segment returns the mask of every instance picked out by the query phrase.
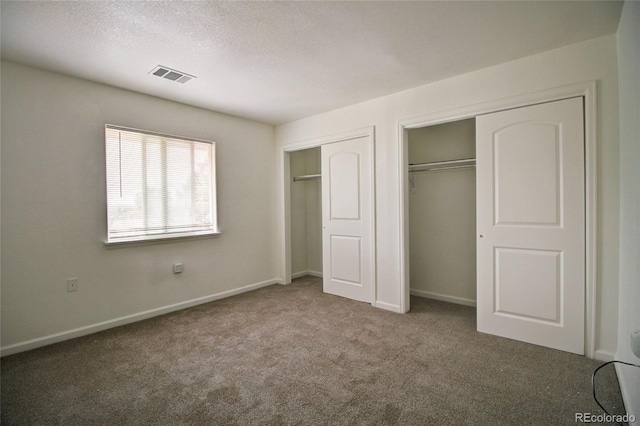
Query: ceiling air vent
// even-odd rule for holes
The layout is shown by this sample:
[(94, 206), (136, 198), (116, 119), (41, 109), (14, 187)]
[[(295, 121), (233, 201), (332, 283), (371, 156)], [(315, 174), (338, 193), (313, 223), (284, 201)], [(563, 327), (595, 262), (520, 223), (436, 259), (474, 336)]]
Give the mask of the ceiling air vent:
[(154, 69), (150, 71), (150, 74), (180, 83), (185, 83), (190, 80), (196, 78), (195, 76), (187, 74), (183, 72), (172, 69), (164, 66), (158, 65)]

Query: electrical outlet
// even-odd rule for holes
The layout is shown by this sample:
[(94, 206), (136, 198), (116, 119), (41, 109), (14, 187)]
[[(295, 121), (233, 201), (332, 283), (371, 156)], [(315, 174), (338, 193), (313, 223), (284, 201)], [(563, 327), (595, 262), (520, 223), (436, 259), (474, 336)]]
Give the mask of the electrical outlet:
[(183, 272), (183, 266), (182, 262), (175, 262), (173, 265), (173, 272), (174, 274), (178, 274)]
[(636, 357), (640, 358), (640, 329), (637, 329), (631, 332), (631, 347), (632, 351)]
[(67, 281), (67, 291), (70, 292), (74, 292), (78, 290), (78, 278), (69, 278)]

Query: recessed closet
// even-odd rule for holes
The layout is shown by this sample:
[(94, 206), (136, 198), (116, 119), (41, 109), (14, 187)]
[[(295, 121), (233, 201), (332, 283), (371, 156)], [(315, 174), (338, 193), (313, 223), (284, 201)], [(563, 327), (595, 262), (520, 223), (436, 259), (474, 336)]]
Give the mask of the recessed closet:
[(372, 304), (375, 299), (375, 252), (374, 157), (373, 128), (364, 128), (340, 135), (314, 140), (312, 144), (307, 141), (301, 148), (284, 151), (286, 186), (285, 208), (287, 212), (285, 220), (288, 231), (285, 240), (288, 246), (285, 255), (285, 273), (290, 272), (291, 278), (306, 275), (323, 276), (323, 292)]
[(475, 118), (408, 130), (409, 198), (410, 290), (414, 295), (472, 306), (476, 305), (476, 225)]
[(291, 152), (289, 155), (291, 181), (290, 190), (291, 242), (291, 269), (292, 279), (306, 275), (322, 276), (323, 267), (322, 262), (322, 212), (321, 181), (320, 177), (321, 169), (321, 156), (320, 147)]
[(405, 229), (410, 253), (410, 290), (413, 294), (458, 303), (477, 306), (477, 327), (479, 331), (579, 354), (584, 354), (585, 344), (586, 235), (586, 149), (584, 96), (573, 97), (477, 114), (474, 119), (406, 130), (409, 185), (407, 196), (408, 225)]

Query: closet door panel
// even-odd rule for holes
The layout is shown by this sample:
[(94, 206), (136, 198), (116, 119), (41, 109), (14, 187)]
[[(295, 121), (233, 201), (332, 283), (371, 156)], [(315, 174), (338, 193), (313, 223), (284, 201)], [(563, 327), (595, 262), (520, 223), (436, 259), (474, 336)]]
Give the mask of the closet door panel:
[(360, 217), (360, 212), (361, 198), (359, 180), (360, 176), (360, 165), (361, 157), (358, 153), (352, 152), (340, 152), (329, 157), (329, 172), (331, 176), (329, 195), (329, 209), (332, 220), (358, 220)]
[(495, 314), (527, 320), (532, 319), (545, 322), (559, 324), (561, 308), (560, 304), (562, 283), (562, 253), (557, 251), (536, 250), (505, 248), (496, 248), (494, 256), (496, 261), (495, 274)]
[(477, 269), (477, 322), (479, 331), (580, 354), (584, 353), (585, 247), (584, 152), (583, 113), (582, 97), (479, 116), (476, 120), (477, 164)]
[(373, 145), (369, 136), (354, 139), (323, 145), (321, 151), (322, 164), (323, 284), (324, 292), (360, 301), (373, 302), (374, 265), (373, 196)]
[(332, 269), (330, 278), (335, 282), (339, 282), (343, 284), (350, 284), (358, 286), (362, 286), (361, 262), (362, 254), (361, 245), (362, 239), (358, 237), (337, 235), (331, 235), (331, 263)]
[(516, 124), (495, 132), (493, 144), (495, 166), (494, 171), (495, 216), (494, 221), (495, 225), (525, 224), (545, 226), (559, 226), (560, 183), (561, 175), (559, 153), (561, 149), (560, 130), (557, 125), (546, 123), (529, 123), (527, 124)]

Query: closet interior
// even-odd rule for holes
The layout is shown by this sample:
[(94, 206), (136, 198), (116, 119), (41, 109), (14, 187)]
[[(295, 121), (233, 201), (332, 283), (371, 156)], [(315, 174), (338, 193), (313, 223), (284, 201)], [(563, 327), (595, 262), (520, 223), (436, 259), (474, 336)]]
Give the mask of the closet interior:
[(289, 155), (291, 181), (290, 190), (291, 258), (291, 269), (292, 279), (307, 275), (322, 276), (322, 219), (321, 168), (321, 156), (320, 147), (291, 152)]
[(411, 294), (465, 305), (476, 306), (476, 186), (475, 163), (475, 118), (464, 120), (409, 130), (408, 146), (409, 170), (409, 216), (410, 286)]

